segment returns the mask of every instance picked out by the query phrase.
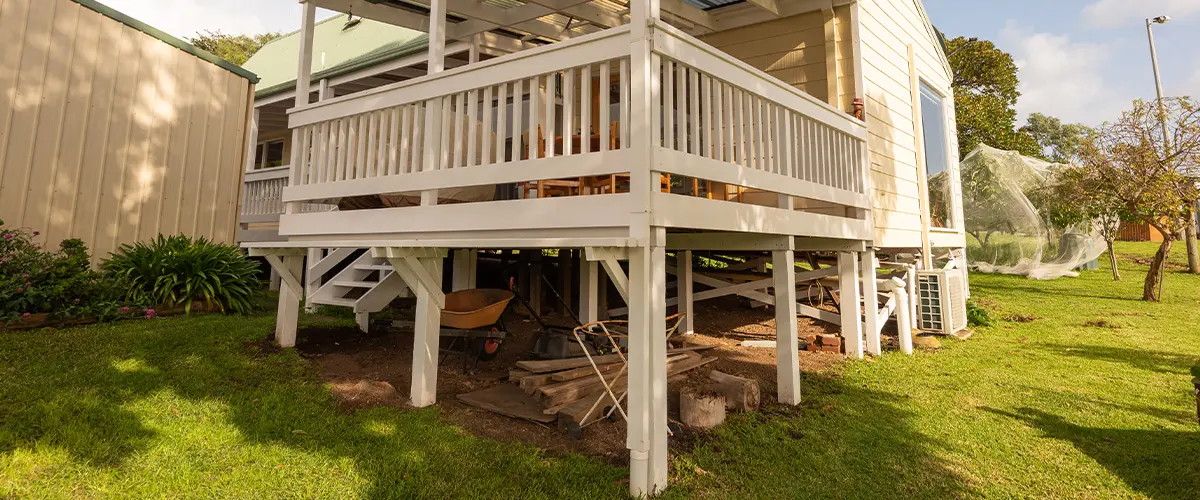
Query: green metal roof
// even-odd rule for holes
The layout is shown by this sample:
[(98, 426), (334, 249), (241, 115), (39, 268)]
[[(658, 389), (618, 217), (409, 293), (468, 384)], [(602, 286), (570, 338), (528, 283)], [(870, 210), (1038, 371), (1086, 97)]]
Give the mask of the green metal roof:
[(249, 80), (253, 83), (258, 83), (259, 79), (255, 74), (239, 66), (172, 36), (95, 0), (71, 0), (104, 16), (115, 20), (155, 38), (176, 48), (220, 67)]
[[(400, 57), (423, 51), (427, 48), (427, 35), (421, 32), (363, 18), (354, 26), (347, 28), (347, 15), (341, 14), (317, 23), (314, 33), (313, 52), (313, 80), (334, 77)], [(297, 72), (300, 43), (300, 34), (297, 30), (265, 45), (244, 64), (245, 68), (259, 75), (261, 81), (255, 94), (258, 99), (294, 89)]]

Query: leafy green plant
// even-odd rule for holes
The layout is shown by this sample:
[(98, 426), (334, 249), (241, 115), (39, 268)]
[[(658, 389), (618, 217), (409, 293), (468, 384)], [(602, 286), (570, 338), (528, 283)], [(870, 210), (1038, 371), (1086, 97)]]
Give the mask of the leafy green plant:
[(118, 286), (106, 277), (90, 268), (90, 261), (87, 246), (79, 239), (69, 239), (61, 242), (57, 251), (46, 251), (34, 241), (40, 235), (37, 231), (6, 227), (0, 219), (0, 323), (7, 323), (46, 313), (53, 319), (80, 318), (111, 319), (121, 315), (119, 309), (124, 306)]
[(254, 309), (253, 299), (263, 288), (257, 265), (242, 254), (237, 247), (212, 242), (202, 237), (194, 239), (181, 235), (169, 236), (160, 235), (152, 241), (124, 245), (102, 264), (102, 270), (126, 286), (126, 298), (132, 301), (169, 307), (181, 305), (190, 314), (192, 303), (197, 301), (226, 313), (248, 313)]
[(996, 323), (990, 311), (974, 300), (968, 300), (966, 305), (968, 322), (971, 327), (981, 327), (992, 326)]
[(1200, 365), (1196, 365), (1191, 368), (1191, 373), (1194, 378), (1197, 382), (1200, 382)]

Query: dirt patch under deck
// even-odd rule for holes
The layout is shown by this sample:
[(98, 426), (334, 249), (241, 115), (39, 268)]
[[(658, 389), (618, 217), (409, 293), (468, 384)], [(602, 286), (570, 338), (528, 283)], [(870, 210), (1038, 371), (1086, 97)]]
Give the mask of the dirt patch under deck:
[[(553, 424), (545, 425), (503, 416), (466, 405), (457, 400), (456, 395), (504, 383), (510, 368), (519, 360), (528, 359), (537, 323), (510, 312), (504, 318), (509, 333), (496, 359), (480, 363), (474, 374), (464, 374), (460, 357), (453, 355), (440, 362), (437, 386), (437, 404), (446, 422), (463, 427), (474, 435), (506, 442), (521, 441), (551, 452), (574, 452), (599, 457), (618, 466), (627, 462), (624, 422), (601, 421), (587, 427), (581, 440), (571, 440)], [(350, 410), (381, 405), (408, 407), (408, 394), (411, 381), (412, 333), (401, 329), (363, 333), (354, 328), (311, 326), (299, 330), (297, 347), (301, 354), (319, 366), (324, 378), (344, 407)], [(720, 346), (704, 352), (704, 356), (717, 356), (719, 361), (689, 373), (691, 382), (699, 384), (712, 369), (759, 380), (764, 406), (775, 404), (776, 372), (774, 349), (740, 347), (742, 340), (774, 340), (775, 326), (773, 308), (751, 309), (737, 298), (727, 297), (697, 304), (696, 334), (686, 338), (687, 343)], [(839, 354), (802, 352), (800, 358), (802, 372), (821, 371), (842, 359)], [(834, 333), (836, 329), (806, 318), (799, 318), (800, 338), (811, 333)], [(694, 433), (686, 431), (671, 442), (672, 448), (687, 447), (696, 440)], [(676, 411), (677, 399), (672, 385), (671, 414)], [(566, 324), (570, 320), (550, 319), (551, 324)], [(400, 317), (412, 317), (410, 311), (401, 311)]]

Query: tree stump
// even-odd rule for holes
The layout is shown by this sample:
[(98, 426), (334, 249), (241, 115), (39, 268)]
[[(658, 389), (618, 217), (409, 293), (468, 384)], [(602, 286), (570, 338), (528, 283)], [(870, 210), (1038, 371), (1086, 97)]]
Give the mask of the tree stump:
[(701, 394), (684, 388), (680, 393), (680, 418), (684, 424), (694, 428), (709, 429), (721, 424), (725, 419), (726, 404), (724, 396), (717, 394)]
[(709, 388), (714, 392), (724, 396), (727, 410), (740, 411), (755, 411), (759, 408), (760, 400), (760, 390), (758, 382), (754, 380), (724, 373), (715, 370), (709, 373), (709, 379), (713, 381)]

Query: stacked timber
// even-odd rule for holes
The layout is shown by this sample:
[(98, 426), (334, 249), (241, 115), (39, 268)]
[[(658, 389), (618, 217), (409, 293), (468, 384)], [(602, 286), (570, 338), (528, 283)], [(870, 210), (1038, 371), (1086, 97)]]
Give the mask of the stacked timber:
[[(627, 362), (623, 354), (597, 356), (550, 360), (519, 361), (509, 375), (509, 381), (518, 384), (523, 391), (535, 399), (541, 406), (545, 415), (556, 416), (561, 427), (572, 424), (580, 426), (605, 416), (614, 405), (614, 399), (624, 402), (628, 372)], [(667, 367), (668, 382), (676, 382), (682, 379), (685, 373), (717, 361), (717, 357), (705, 357), (698, 353), (715, 346), (693, 346), (668, 350)]]

